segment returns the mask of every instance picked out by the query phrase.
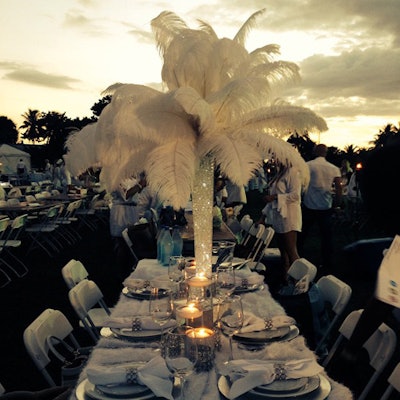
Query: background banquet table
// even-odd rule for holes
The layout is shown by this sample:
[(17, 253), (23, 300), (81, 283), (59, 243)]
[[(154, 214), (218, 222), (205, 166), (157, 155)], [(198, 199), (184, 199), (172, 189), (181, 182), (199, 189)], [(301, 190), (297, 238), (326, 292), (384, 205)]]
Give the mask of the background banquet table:
[[(146, 342), (141, 344), (137, 342), (125, 341), (115, 337), (102, 337), (94, 349), (87, 366), (104, 365), (115, 365), (122, 362), (143, 360), (147, 361), (159, 354), (158, 345), (151, 342)], [(299, 335), (291, 340), (284, 342), (274, 342), (265, 347), (262, 351), (252, 352), (241, 349), (234, 342), (234, 359), (288, 360), (293, 360), (316, 357), (312, 351), (307, 347), (303, 336)], [(242, 294), (244, 313), (251, 312), (255, 315), (272, 317), (285, 314), (284, 309), (272, 297), (267, 287), (264, 285), (263, 289), (254, 292)], [(195, 379), (189, 377), (187, 390), (192, 400), (212, 400), (225, 398), (219, 392), (217, 386), (217, 375), (214, 369), (209, 372), (203, 372), (195, 374)], [(156, 279), (158, 283), (169, 285), (166, 267), (160, 266), (156, 260), (150, 259), (142, 259), (129, 278), (152, 280)], [(132, 299), (122, 294), (110, 317), (122, 317), (144, 315), (148, 314), (148, 301)], [(353, 396), (349, 389), (327, 377), (331, 385), (331, 391), (328, 400), (352, 400)], [(216, 352), (216, 365), (227, 360), (228, 339), (221, 335), (222, 350)], [(82, 382), (86, 377), (86, 369), (81, 374), (79, 381)], [(76, 396), (72, 393), (71, 400), (75, 400)]]

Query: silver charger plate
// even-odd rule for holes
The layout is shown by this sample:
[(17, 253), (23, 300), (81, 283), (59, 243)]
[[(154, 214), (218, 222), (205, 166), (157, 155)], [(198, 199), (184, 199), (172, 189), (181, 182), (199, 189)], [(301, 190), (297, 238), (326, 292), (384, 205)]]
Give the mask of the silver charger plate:
[[(84, 379), (78, 386), (75, 393), (78, 400), (87, 400), (88, 398), (96, 400), (111, 400), (119, 397), (107, 395), (96, 389), (95, 385), (91, 383), (88, 379)], [(140, 400), (144, 400), (156, 398), (156, 395), (151, 391), (149, 393), (145, 393), (139, 394), (135, 395), (134, 393), (129, 399)]]
[(296, 325), (292, 325), (289, 327), (285, 327), (284, 333), (282, 335), (282, 331), (274, 330), (267, 330), (255, 332), (239, 333), (233, 336), (233, 340), (234, 339), (242, 343), (249, 344), (266, 344), (276, 342), (280, 342), (289, 341), (297, 337), (300, 333), (299, 329)]
[[(330, 383), (324, 375), (320, 374), (310, 378), (311, 379), (316, 378), (315, 380), (306, 385), (304, 389), (296, 392), (296, 391), (288, 393), (281, 393), (263, 392), (259, 391), (254, 388), (244, 395), (245, 398), (253, 399), (258, 398), (267, 399), (290, 398), (295, 398), (301, 396), (307, 395), (307, 400), (325, 400), (329, 396), (331, 389)], [(309, 387), (314, 389), (308, 391)], [(316, 388), (314, 386), (317, 384)]]

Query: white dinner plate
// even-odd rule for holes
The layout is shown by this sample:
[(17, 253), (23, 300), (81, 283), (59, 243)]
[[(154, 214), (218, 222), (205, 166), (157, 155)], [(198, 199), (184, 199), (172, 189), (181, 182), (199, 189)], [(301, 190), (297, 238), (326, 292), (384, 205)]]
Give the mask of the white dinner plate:
[(265, 287), (264, 286), (263, 284), (249, 284), (251, 285), (243, 286), (237, 286), (234, 291), (235, 294), (239, 294), (257, 291), (257, 290), (261, 290)]
[[(304, 396), (302, 395), (308, 394), (314, 391), (319, 388), (320, 384), (320, 379), (319, 375), (315, 375), (315, 376), (307, 378), (305, 384), (296, 390), (282, 391), (269, 391), (268, 388), (269, 385), (262, 385), (253, 389), (249, 391), (249, 394), (264, 395), (270, 398), (282, 398)], [(281, 388), (285, 388), (284, 387), (286, 381), (276, 381), (279, 382)]]
[(138, 340), (142, 341), (145, 340), (156, 340), (160, 338), (161, 336), (161, 330), (147, 330), (133, 331), (129, 329), (125, 328), (110, 328), (111, 332), (118, 337), (121, 338), (129, 340), (137, 341)]
[[(94, 384), (93, 384), (86, 379), (85, 378), (78, 386), (75, 393), (78, 400), (87, 400), (88, 398), (96, 400), (114, 400), (118, 397), (108, 395), (97, 390)], [(134, 395), (128, 398), (134, 400), (144, 400), (156, 398), (155, 394), (150, 391), (149, 393), (145, 393)]]
[(305, 377), (301, 377), (303, 378), (294, 379), (276, 380), (269, 384), (263, 385), (258, 386), (258, 389), (264, 392), (269, 393), (273, 392), (274, 393), (278, 393), (298, 391), (304, 387), (305, 385), (309, 383), (309, 378)]
[[(258, 390), (254, 389), (245, 394), (245, 397), (251, 399), (260, 398), (268, 400), (279, 399), (298, 398), (296, 397), (307, 395), (307, 400), (326, 400), (331, 390), (331, 386), (327, 378), (324, 375), (320, 374), (310, 378), (311, 381), (301, 390), (297, 392), (283, 393), (272, 393), (262, 392)], [(312, 391), (308, 389), (313, 388)]]
[(299, 335), (300, 331), (296, 325), (292, 325), (289, 327), (279, 328), (279, 330), (265, 330), (256, 332), (240, 333), (233, 336), (233, 340), (234, 339), (242, 343), (249, 344), (266, 344), (274, 342), (280, 342), (289, 341), (293, 339)]
[[(150, 300), (151, 294), (151, 290), (147, 289), (135, 289), (137, 290), (127, 288), (127, 287), (122, 288), (122, 293), (127, 297), (139, 300)], [(168, 289), (160, 288), (158, 290), (158, 295), (159, 297), (163, 297), (167, 295), (169, 291)]]

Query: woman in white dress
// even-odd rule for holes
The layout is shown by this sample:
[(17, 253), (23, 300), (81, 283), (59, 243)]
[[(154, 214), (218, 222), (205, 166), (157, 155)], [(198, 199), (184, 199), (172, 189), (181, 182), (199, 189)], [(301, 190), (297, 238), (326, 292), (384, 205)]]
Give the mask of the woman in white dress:
[(263, 198), (267, 203), (262, 212), (265, 217), (264, 222), (272, 226), (275, 231), (283, 265), (286, 273), (293, 261), (300, 258), (297, 248), (297, 235), (302, 229), (301, 198), (302, 186), (299, 172), (296, 169), (279, 165), (277, 173), (273, 179), (269, 182), (269, 193)]

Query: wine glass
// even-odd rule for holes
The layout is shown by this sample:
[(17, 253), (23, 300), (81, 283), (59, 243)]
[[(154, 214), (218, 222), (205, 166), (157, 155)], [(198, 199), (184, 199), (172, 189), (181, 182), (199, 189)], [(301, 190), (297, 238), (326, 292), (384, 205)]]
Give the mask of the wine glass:
[(232, 339), (233, 335), (239, 332), (243, 325), (244, 317), (242, 304), (240, 296), (236, 295), (232, 295), (234, 296), (227, 297), (224, 302), (222, 307), (220, 307), (220, 313), (218, 320), (219, 326), (223, 333), (229, 337), (229, 354), (228, 361), (233, 360)]
[(176, 283), (177, 287), (179, 287), (179, 284), (185, 279), (185, 275), (184, 273), (186, 264), (186, 260), (185, 257), (181, 256), (170, 256), (169, 260), (168, 273), (169, 278), (172, 283)]
[(165, 335), (164, 334), (164, 326), (170, 321), (173, 312), (172, 295), (170, 291), (156, 287), (152, 287), (150, 296), (149, 309), (150, 314), (154, 322), (160, 326), (161, 336)]
[(182, 328), (166, 333), (163, 344), (163, 348), (162, 355), (165, 360), (167, 367), (174, 377), (179, 379), (180, 389), (180, 394), (179, 399), (184, 400), (185, 398), (185, 384), (187, 376), (188, 376), (194, 372), (196, 364), (198, 360), (198, 351), (195, 337), (191, 339), (186, 336), (185, 329)]
[(216, 281), (216, 285), (217, 293), (222, 300), (232, 295), (234, 291), (236, 286), (235, 279), (235, 275), (233, 266), (219, 266), (217, 269)]

